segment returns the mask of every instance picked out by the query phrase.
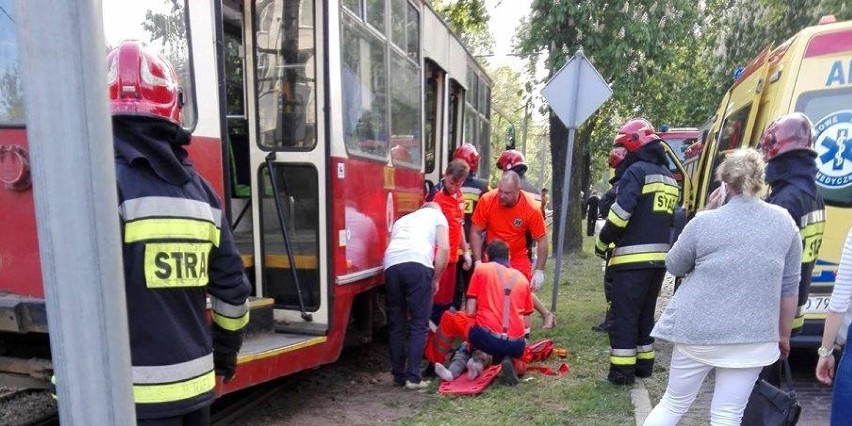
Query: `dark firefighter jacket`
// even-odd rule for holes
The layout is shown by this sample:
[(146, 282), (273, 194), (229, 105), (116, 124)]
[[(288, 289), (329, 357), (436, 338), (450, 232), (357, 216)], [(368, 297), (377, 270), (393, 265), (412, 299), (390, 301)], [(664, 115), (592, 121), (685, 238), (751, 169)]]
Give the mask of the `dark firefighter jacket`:
[(616, 269), (665, 268), (665, 257), (670, 245), (673, 209), (677, 206), (679, 197), (679, 188), (671, 173), (665, 166), (665, 157), (659, 141), (655, 141), (630, 154), (636, 156), (637, 161), (629, 166), (617, 184), (616, 202), (611, 207), (605, 224), (600, 233), (595, 249), (603, 253), (612, 242), (615, 246), (607, 266)]
[(818, 169), (814, 160), (815, 155), (812, 151), (796, 150), (779, 155), (769, 162), (766, 169), (766, 179), (772, 190), (765, 201), (785, 208), (799, 227), (803, 246), (798, 310), (793, 323), (793, 329), (802, 328), (804, 321), (804, 309), (807, 302), (812, 273), (823, 236), (825, 222), (824, 201), (818, 193), (814, 178)]
[[(117, 117), (113, 119), (116, 168), (132, 364), (133, 393), (138, 418), (149, 419), (182, 415), (211, 404), (214, 398), (215, 377), (213, 351), (229, 354), (238, 352), (242, 342), (242, 331), (248, 321), (248, 298), (250, 286), (217, 195), (206, 181), (196, 173), (181, 145), (188, 143), (190, 135), (177, 126), (161, 120)], [(212, 307), (212, 326), (207, 319), (207, 294)]]

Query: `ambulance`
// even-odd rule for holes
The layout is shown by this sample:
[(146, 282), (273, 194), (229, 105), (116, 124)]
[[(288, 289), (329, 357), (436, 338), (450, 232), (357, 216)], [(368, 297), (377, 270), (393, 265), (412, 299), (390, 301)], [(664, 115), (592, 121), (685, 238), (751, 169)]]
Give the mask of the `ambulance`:
[(825, 201), (826, 221), (821, 246), (817, 241), (818, 253), (805, 314), (803, 333), (792, 340), (792, 346), (805, 347), (819, 346), (824, 322), (843, 244), (852, 220), (852, 21), (836, 22), (833, 16), (825, 16), (817, 25), (803, 29), (785, 42), (775, 47), (768, 46), (749, 63), (725, 95), (715, 115), (706, 140), (686, 153), (685, 165), (694, 190), (686, 194), (684, 202), (691, 216), (704, 207), (709, 196), (718, 184), (714, 179), (713, 172), (729, 150), (745, 147), (756, 147), (764, 130), (775, 118), (790, 112), (802, 112), (810, 118), (815, 128), (818, 173), (816, 177), (817, 186)]

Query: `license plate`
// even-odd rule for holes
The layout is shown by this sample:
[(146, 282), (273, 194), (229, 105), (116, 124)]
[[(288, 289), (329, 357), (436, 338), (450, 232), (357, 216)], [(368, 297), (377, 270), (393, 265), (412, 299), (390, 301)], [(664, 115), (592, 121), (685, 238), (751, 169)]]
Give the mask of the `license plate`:
[(822, 314), (826, 313), (829, 305), (830, 297), (828, 294), (823, 296), (809, 296), (808, 300), (805, 307), (805, 314)]

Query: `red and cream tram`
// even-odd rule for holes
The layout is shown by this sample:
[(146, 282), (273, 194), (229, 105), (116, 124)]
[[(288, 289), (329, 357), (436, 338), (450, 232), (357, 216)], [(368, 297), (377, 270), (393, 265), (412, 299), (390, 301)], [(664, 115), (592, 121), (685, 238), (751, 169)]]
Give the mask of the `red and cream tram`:
[[(426, 188), (438, 180), (452, 150), (465, 141), (478, 146), (484, 162), (478, 170), (488, 178), (490, 79), (424, 0), (149, 0), (141, 1), (103, 0), (103, 15), (107, 46), (114, 46), (123, 39), (141, 39), (161, 50), (178, 71), (188, 103), (184, 114), (185, 126), (193, 129), (192, 160), (227, 202), (232, 227), (254, 288), (249, 332), (239, 356), (239, 374), (218, 392), (226, 393), (337, 360), (345, 343), (365, 343), (384, 319), (381, 293), (383, 252), (393, 220), (419, 206)], [(42, 387), (51, 374), (49, 338), (39, 260), (35, 216), (28, 164), (25, 119), (17, 62), (15, 23), (10, 0), (0, 0), (0, 279), (0, 385)]]

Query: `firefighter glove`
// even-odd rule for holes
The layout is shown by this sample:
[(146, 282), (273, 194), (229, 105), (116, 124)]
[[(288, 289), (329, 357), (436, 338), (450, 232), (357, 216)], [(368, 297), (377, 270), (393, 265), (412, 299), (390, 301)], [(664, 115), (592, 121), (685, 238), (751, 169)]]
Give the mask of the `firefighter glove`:
[(599, 239), (596, 240), (595, 251), (595, 255), (601, 258), (602, 259), (606, 260), (607, 256), (607, 250), (608, 248), (606, 244), (604, 243)]
[(228, 383), (234, 376), (236, 372), (237, 358), (237, 353), (223, 353), (214, 351), (214, 364), (215, 374), (223, 377), (223, 383)]
[(544, 270), (536, 270), (533, 275), (531, 282), (532, 287), (534, 291), (538, 290), (543, 286), (545, 279)]

